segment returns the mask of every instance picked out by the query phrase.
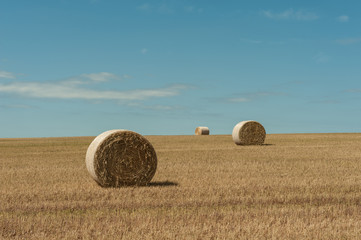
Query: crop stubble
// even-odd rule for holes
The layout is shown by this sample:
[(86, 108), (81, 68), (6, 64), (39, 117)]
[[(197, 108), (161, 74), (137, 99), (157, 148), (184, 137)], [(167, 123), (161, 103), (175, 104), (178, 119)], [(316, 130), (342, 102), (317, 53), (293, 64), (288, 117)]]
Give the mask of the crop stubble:
[(85, 152), (93, 137), (21, 139), (0, 139), (0, 239), (107, 239), (112, 238), (147, 239), (203, 239), (207, 238), (224, 239), (278, 239), (282, 238), (305, 239), (327, 239), (356, 238), (361, 235), (361, 134), (270, 134), (263, 146), (236, 146), (229, 135), (195, 136), (144, 136), (153, 144), (158, 156), (158, 169), (150, 185), (145, 187), (101, 188), (91, 179), (84, 164)]

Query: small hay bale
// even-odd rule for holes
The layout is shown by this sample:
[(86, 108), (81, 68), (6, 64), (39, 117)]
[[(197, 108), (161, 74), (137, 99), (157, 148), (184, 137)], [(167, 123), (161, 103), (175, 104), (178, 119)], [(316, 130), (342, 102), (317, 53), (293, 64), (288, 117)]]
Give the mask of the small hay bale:
[(114, 187), (138, 185), (139, 186), (148, 184), (155, 174), (157, 166), (157, 158), (155, 150), (149, 141), (141, 135), (135, 132), (126, 130), (109, 130), (97, 136), (88, 147), (86, 155), (86, 167), (92, 178), (102, 187)]
[(195, 135), (209, 135), (210, 132), (208, 127), (200, 126), (199, 128), (198, 126), (195, 130)]
[(244, 121), (240, 122), (233, 128), (232, 137), (234, 142), (238, 145), (261, 145), (265, 142), (266, 132), (264, 128), (260, 123), (255, 121), (250, 120), (248, 121)]

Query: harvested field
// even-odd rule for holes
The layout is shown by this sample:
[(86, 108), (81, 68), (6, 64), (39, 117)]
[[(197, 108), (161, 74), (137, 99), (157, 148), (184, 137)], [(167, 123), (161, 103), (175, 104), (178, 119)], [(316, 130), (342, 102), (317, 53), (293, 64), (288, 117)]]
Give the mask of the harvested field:
[(212, 135), (206, 138), (194, 136), (145, 136), (155, 148), (158, 158), (157, 172), (148, 187), (102, 188), (90, 177), (85, 165), (85, 153), (93, 137), (18, 139), (0, 139), (0, 239), (209, 239), (357, 239), (361, 234), (361, 134), (268, 134), (264, 146), (236, 146), (229, 135)]

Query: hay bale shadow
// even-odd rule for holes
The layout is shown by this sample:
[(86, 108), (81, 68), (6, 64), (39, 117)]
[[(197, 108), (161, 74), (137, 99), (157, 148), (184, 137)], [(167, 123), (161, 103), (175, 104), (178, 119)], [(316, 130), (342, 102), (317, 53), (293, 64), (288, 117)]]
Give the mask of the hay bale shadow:
[(180, 185), (176, 182), (168, 181), (168, 180), (166, 181), (159, 181), (151, 182), (146, 186), (153, 187), (164, 187), (172, 186), (176, 186)]

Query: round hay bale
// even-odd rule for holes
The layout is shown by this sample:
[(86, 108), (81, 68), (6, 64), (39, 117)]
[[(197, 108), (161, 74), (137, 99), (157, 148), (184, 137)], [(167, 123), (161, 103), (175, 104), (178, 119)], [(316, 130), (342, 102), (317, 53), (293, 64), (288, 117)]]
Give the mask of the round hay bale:
[(210, 132), (208, 127), (200, 126), (199, 128), (198, 126), (195, 130), (195, 135), (209, 135)]
[(233, 128), (232, 137), (234, 142), (238, 145), (261, 145), (265, 142), (266, 132), (264, 128), (260, 123), (255, 121), (250, 120), (248, 121), (244, 121), (240, 122)]
[(153, 177), (156, 171), (157, 165), (157, 158), (155, 150), (149, 141), (141, 135), (135, 132), (126, 130), (109, 130), (97, 136), (88, 147), (86, 155), (86, 167), (92, 178), (102, 187), (114, 187), (138, 185), (147, 185)]

